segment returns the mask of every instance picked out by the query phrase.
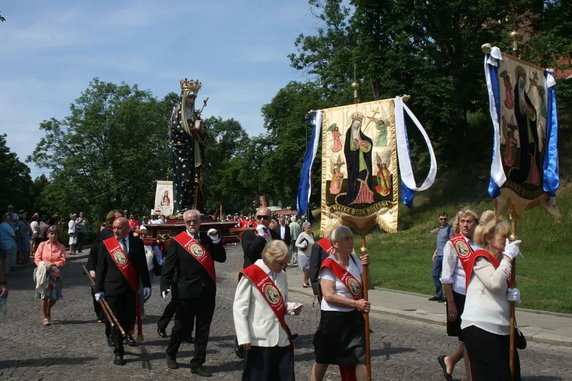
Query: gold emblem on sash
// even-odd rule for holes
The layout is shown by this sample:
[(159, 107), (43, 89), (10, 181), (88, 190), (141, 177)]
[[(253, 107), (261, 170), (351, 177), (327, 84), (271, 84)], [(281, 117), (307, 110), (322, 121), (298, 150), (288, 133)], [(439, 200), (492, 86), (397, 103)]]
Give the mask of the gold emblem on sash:
[(189, 250), (188, 251), (196, 257), (199, 258), (203, 256), (204, 255), (204, 251), (201, 246), (195, 243), (191, 243), (189, 246)]
[(352, 278), (351, 278), (349, 279), (348, 280), (348, 284), (350, 291), (353, 295), (359, 295), (360, 293), (361, 288), (359, 283), (356, 279)]
[(459, 241), (455, 243), (455, 248), (457, 252), (459, 255), (464, 257), (468, 255), (470, 252), (469, 248), (467, 244), (464, 240), (459, 240)]
[(114, 258), (117, 264), (121, 265), (125, 264), (127, 260), (126, 259), (125, 254), (121, 251), (119, 250), (114, 253)]
[(280, 295), (278, 291), (274, 285), (269, 284), (265, 286), (263, 291), (266, 296), (267, 300), (270, 301), (271, 304), (275, 305), (280, 302)]

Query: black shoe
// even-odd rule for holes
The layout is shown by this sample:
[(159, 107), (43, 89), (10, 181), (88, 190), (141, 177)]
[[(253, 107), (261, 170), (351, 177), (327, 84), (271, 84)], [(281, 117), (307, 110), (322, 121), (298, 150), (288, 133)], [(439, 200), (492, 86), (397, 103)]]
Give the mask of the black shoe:
[(210, 377), (213, 375), (209, 372), (208, 372), (206, 368), (201, 365), (200, 365), (196, 367), (191, 367), (191, 373), (196, 374), (203, 377)]
[(452, 381), (453, 379), (451, 374), (447, 373), (446, 369), (445, 358), (447, 356), (443, 355), (440, 355), (442, 356), (438, 356), (437, 360), (442, 369), (442, 371), (444, 378), (448, 381)]
[(122, 366), (126, 364), (126, 362), (121, 355), (116, 355), (113, 362), (115, 365), (119, 365)]
[(125, 343), (130, 346), (134, 347), (138, 346), (137, 342), (135, 340), (131, 335), (127, 335), (124, 339), (124, 343)]
[(168, 336), (165, 330), (166, 329), (162, 329), (158, 327), (157, 330), (157, 334), (162, 338), (167, 338)]
[(440, 298), (438, 301), (438, 303), (443, 303), (447, 301), (447, 299), (445, 298)]
[(167, 365), (169, 369), (178, 369), (178, 365), (175, 358), (169, 355), (166, 356), (167, 360)]
[(441, 298), (437, 296), (434, 296), (428, 299), (430, 301), (438, 301), (443, 298)]
[(109, 347), (114, 347), (114, 344), (110, 336), (108, 337), (107, 338), (107, 343)]

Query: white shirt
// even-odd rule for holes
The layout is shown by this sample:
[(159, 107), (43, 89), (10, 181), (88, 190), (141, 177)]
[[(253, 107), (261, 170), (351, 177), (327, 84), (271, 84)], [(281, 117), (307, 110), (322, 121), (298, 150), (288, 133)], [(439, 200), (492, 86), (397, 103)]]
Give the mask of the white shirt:
[(467, 289), (464, 311), (461, 317), (461, 329), (473, 326), (480, 328), (488, 332), (499, 335), (510, 335), (509, 322), (510, 314), (509, 303), (506, 296), (508, 286), (507, 281), (511, 268), (511, 263), (503, 259), (496, 270), (491, 262), (485, 258), (479, 257), (476, 261), (473, 270), (473, 274)]
[[(466, 277), (464, 269), (457, 255), (457, 253), (450, 240), (446, 244), (443, 250), (443, 257), (441, 277), (440, 280), (442, 284), (452, 284), (453, 291), (459, 294), (466, 295)], [(479, 246), (463, 235), (465, 240), (471, 247), (474, 251), (480, 248)]]
[[(353, 296), (345, 284), (340, 281), (331, 271), (329, 268), (325, 267), (320, 270), (319, 279), (323, 279), (333, 281), (335, 282), (335, 293), (353, 300)], [(361, 276), (362, 268), (360, 259), (358, 258), (356, 254), (352, 253), (349, 259), (349, 266), (345, 269), (361, 283), (362, 281)], [(321, 306), (321, 310), (328, 311), (339, 311), (346, 312), (353, 311), (355, 308), (343, 307), (329, 303), (322, 297)], [(333, 255), (330, 255), (328, 258), (336, 259)]]
[(70, 220), (68, 223), (68, 234), (75, 234), (76, 232), (76, 221), (74, 220)]

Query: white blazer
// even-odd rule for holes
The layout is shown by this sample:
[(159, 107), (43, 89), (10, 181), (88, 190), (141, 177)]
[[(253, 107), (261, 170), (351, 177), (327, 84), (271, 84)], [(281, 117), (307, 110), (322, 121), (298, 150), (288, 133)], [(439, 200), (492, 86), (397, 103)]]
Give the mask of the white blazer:
[[(290, 345), (286, 331), (282, 327), (276, 315), (260, 292), (251, 282), (247, 277), (242, 276), (238, 284), (235, 295), (233, 306), (233, 313), (235, 329), (239, 346), (240, 345), (249, 343), (253, 346), (270, 347), (278, 346), (283, 347)], [(288, 301), (288, 289), (286, 273), (283, 271), (275, 275), (274, 281), (286, 302)], [(272, 272), (266, 264), (265, 265), (262, 259), (259, 259), (253, 264), (259, 266), (267, 275)], [(286, 303), (287, 312), (293, 308), (294, 303)]]

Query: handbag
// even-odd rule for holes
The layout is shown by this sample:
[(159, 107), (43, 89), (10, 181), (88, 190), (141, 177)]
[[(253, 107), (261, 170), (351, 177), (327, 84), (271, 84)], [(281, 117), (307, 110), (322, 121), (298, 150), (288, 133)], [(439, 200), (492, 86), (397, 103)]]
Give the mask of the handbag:
[(526, 348), (527, 344), (526, 338), (522, 332), (521, 330), (516, 327), (515, 328), (515, 340), (516, 348), (522, 350)]

